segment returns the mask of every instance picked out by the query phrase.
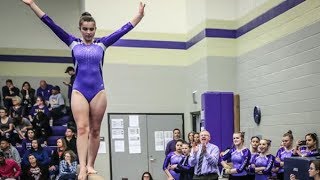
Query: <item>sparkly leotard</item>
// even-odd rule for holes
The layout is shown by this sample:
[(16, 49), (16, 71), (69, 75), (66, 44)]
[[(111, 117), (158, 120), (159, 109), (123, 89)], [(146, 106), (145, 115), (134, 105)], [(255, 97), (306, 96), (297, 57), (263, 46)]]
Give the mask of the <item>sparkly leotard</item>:
[(231, 162), (233, 163), (233, 168), (235, 168), (237, 172), (237, 173), (231, 175), (234, 176), (246, 176), (247, 174), (246, 168), (249, 164), (250, 159), (251, 157), (251, 153), (249, 149), (248, 148), (242, 149), (244, 150), (239, 151), (234, 147), (228, 151), (224, 156), (223, 154), (222, 160), (225, 161), (230, 158), (231, 158)]
[[(163, 165), (163, 170), (169, 169), (168, 168), (169, 165), (178, 164), (180, 163), (183, 157), (183, 155), (179, 154), (174, 153), (176, 152), (172, 152), (168, 154), (165, 159)], [(180, 180), (180, 173), (170, 169), (169, 170), (170, 173), (174, 179), (175, 180)]]
[(284, 162), (284, 159), (290, 157), (294, 156), (293, 155), (293, 149), (291, 150), (287, 150), (283, 147), (282, 147), (277, 151), (276, 158), (279, 158), (280, 160), (280, 162), (279, 161), (275, 161), (274, 164), (277, 167), (279, 167), (278, 173), (284, 173), (284, 169), (285, 168), (281, 167), (280, 163), (281, 162)]
[[(265, 167), (265, 169), (261, 172), (263, 173), (256, 173), (255, 176), (255, 180), (268, 180), (268, 178), (271, 174), (271, 170), (273, 166), (275, 157), (273, 155), (269, 154), (265, 156), (259, 155), (261, 154), (258, 154), (254, 155), (252, 163), (253, 165), (254, 163), (255, 167)], [(251, 168), (249, 168), (251, 172), (255, 172), (255, 168), (249, 167)]]
[(92, 44), (86, 45), (82, 40), (71, 35), (66, 32), (60, 27), (54, 23), (52, 19), (45, 14), (41, 19), (63, 42), (69, 46), (72, 51), (72, 55), (75, 67), (76, 73), (76, 77), (73, 86), (73, 90), (79, 91), (87, 100), (89, 102), (94, 98), (97, 93), (104, 89), (104, 85), (102, 73), (102, 69), (104, 54), (106, 48), (113, 44), (129, 31), (133, 29), (133, 26), (130, 22), (126, 24), (121, 28), (119, 30), (108, 36), (100, 38), (94, 40)]

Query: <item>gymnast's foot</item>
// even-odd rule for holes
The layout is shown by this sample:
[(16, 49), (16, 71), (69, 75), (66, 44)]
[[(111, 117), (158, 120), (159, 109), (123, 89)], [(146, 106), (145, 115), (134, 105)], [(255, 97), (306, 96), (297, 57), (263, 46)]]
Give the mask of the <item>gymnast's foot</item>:
[(84, 165), (83, 167), (80, 167), (79, 175), (78, 176), (78, 180), (87, 180), (87, 169)]
[(98, 172), (96, 170), (95, 171), (93, 167), (87, 166), (87, 173), (90, 174), (97, 174)]

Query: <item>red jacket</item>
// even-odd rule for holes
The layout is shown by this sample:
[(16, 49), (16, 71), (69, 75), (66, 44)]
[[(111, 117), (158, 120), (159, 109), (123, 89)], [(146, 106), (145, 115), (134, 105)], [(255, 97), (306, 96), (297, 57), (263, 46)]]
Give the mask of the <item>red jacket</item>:
[(5, 159), (5, 163), (4, 165), (0, 165), (0, 177), (16, 178), (20, 176), (21, 171), (21, 167), (12, 159)]

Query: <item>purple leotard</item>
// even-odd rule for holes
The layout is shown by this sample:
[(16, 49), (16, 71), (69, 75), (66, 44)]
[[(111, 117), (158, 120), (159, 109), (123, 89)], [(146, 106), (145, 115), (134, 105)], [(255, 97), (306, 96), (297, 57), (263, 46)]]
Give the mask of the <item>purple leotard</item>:
[[(265, 167), (265, 168), (262, 172), (262, 174), (256, 173), (255, 176), (255, 180), (268, 180), (268, 178), (271, 174), (271, 172), (274, 162), (275, 157), (273, 155), (269, 154), (265, 156), (260, 156), (260, 154), (255, 154), (257, 155), (254, 155), (252, 163), (253, 165), (254, 163), (255, 167)], [(252, 166), (248, 169), (252, 172), (256, 171), (255, 170)]]
[(169, 165), (179, 164), (183, 158), (183, 155), (179, 155), (174, 152), (172, 152), (168, 154), (165, 159), (163, 165), (163, 170), (166, 170), (167, 168), (169, 171), (170, 173), (175, 180), (179, 180), (180, 178), (180, 173), (173, 170), (172, 170), (168, 169), (168, 168)]
[(71, 35), (66, 32), (60, 27), (54, 23), (52, 19), (45, 14), (41, 19), (65, 44), (69, 46), (72, 51), (72, 55), (76, 71), (76, 77), (73, 86), (73, 90), (79, 91), (87, 100), (89, 102), (94, 98), (97, 93), (104, 89), (104, 85), (102, 73), (102, 68), (104, 55), (104, 51), (108, 47), (114, 43), (131, 30), (133, 29), (133, 25), (129, 22), (117, 31), (110, 35), (100, 38), (94, 40), (92, 44), (88, 45), (84, 44), (82, 40)]
[(300, 149), (301, 154), (306, 157), (311, 157), (320, 155), (319, 154), (319, 153), (317, 149), (314, 149), (310, 151), (311, 150), (308, 150), (306, 146), (301, 146)]
[[(290, 157), (292, 157), (293, 153), (293, 149), (288, 151), (287, 149), (286, 151), (284, 147), (281, 147), (278, 151), (276, 155), (276, 158), (279, 158), (281, 162), (284, 162), (284, 159)], [(280, 162), (276, 161), (275, 160), (274, 165), (277, 167), (279, 167), (278, 173), (282, 173), (284, 172), (284, 168), (280, 166)]]
[(250, 150), (247, 148), (244, 149), (240, 151), (236, 150), (237, 149), (233, 147), (232, 149), (225, 154), (222, 158), (223, 161), (225, 161), (231, 157), (231, 162), (233, 163), (233, 167), (235, 168), (237, 172), (236, 174), (232, 174), (232, 176), (246, 176), (247, 174), (246, 168), (249, 164), (249, 163), (251, 156)]

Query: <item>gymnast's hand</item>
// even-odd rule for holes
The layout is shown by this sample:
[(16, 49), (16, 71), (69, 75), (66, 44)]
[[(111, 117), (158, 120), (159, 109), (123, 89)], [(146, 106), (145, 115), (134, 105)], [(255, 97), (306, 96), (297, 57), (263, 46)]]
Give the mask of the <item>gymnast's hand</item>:
[(27, 5), (30, 5), (35, 2), (32, 0), (21, 0)]
[(144, 12), (145, 4), (141, 2), (140, 2), (139, 6), (139, 10), (137, 15), (130, 21), (133, 26), (134, 27), (141, 21), (144, 16)]
[(140, 1), (139, 10), (139, 16), (140, 14), (143, 18), (144, 14), (144, 9), (146, 4), (141, 2)]

